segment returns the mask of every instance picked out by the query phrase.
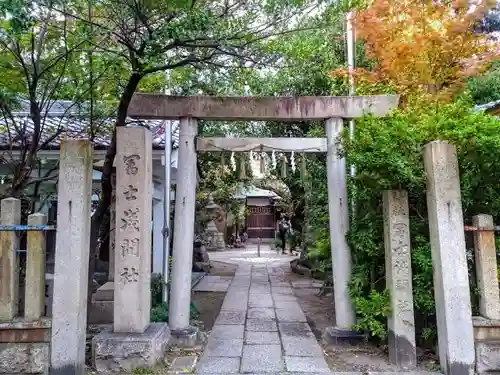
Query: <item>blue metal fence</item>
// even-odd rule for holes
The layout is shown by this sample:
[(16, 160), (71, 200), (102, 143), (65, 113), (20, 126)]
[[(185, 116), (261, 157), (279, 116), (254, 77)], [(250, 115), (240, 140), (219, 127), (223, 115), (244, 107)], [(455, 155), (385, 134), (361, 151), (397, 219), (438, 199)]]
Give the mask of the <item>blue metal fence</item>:
[(56, 230), (56, 226), (52, 225), (0, 225), (0, 231), (52, 231)]
[[(17, 232), (36, 231), (54, 231), (56, 230), (56, 226), (52, 225), (0, 225), (0, 232), (5, 231), (19, 231)], [(22, 249), (18, 249), (17, 248), (16, 253), (26, 253), (27, 251), (28, 250)]]

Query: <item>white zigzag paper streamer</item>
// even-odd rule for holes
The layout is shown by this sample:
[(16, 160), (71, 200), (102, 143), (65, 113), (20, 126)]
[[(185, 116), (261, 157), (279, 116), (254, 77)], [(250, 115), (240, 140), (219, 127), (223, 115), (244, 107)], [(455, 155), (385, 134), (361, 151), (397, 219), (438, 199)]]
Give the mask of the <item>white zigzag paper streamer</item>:
[(233, 151), (231, 154), (230, 160), (233, 171), (236, 171), (236, 166), (235, 155)]

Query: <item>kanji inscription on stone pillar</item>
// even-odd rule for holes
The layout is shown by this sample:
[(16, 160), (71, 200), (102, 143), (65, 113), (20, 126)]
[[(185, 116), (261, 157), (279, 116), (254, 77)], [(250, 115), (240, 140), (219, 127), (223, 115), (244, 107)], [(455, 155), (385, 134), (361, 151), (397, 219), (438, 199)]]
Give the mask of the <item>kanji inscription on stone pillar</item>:
[(150, 313), (151, 239), (152, 195), (152, 147), (151, 132), (145, 127), (124, 127), (117, 130), (116, 181), (116, 226), (115, 265), (114, 332), (143, 332), (149, 323)]
[(408, 196), (406, 191), (387, 190), (383, 193), (384, 216), (384, 224), (386, 268), (386, 284), (390, 294), (391, 314), (388, 318), (389, 343), (389, 358), (391, 362), (406, 368), (413, 368), (416, 364), (416, 354), (412, 281), (410, 243)]

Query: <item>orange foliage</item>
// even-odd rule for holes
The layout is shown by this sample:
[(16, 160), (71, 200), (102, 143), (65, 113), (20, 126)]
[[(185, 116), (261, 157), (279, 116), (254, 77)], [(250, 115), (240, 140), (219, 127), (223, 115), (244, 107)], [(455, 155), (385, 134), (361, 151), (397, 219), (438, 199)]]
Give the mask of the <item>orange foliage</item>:
[[(473, 26), (493, 4), (489, 1), (477, 1), (475, 6), (471, 7), (468, 1), (456, 1), (388, 0), (375, 0), (365, 9), (357, 12), (354, 23), (358, 39), (364, 40), (368, 56), (376, 62), (372, 71), (358, 69), (355, 74), (359, 89), (366, 88), (374, 83), (392, 88), (406, 97), (416, 94), (423, 94), (439, 100), (449, 100), (464, 87), (467, 78), (482, 72), (487, 68), (491, 60), (499, 55), (497, 44), (487, 40), (486, 36), (473, 33)], [(344, 75), (346, 70), (333, 72), (334, 75)]]

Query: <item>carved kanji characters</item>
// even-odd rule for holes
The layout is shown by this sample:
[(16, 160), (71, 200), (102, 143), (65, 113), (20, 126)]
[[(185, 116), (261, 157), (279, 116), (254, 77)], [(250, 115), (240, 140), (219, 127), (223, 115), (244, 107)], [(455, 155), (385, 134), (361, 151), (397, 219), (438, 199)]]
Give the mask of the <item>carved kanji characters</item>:
[(125, 164), (125, 170), (128, 175), (136, 175), (138, 172), (138, 168), (136, 165), (136, 161), (140, 160), (140, 156), (136, 154), (131, 155), (122, 157)]
[(132, 255), (133, 256), (139, 256), (139, 240), (138, 238), (134, 238), (132, 239), (126, 239), (122, 240), (120, 244), (122, 251), (122, 256)]
[(123, 230), (132, 229), (136, 231), (140, 231), (139, 230), (140, 221), (138, 216), (139, 210), (139, 208), (134, 209), (136, 210), (131, 209), (125, 210), (124, 213), (124, 217), (121, 218), (122, 226), (121, 224), (121, 229)]
[(134, 187), (135, 186), (129, 184), (128, 186), (128, 190), (127, 190), (123, 193), (125, 197), (125, 199), (129, 201), (132, 200), (136, 200), (138, 196), (134, 195), (138, 192), (138, 189)]
[(134, 267), (124, 267), (120, 272), (121, 282), (126, 283), (136, 282), (138, 281), (139, 273), (138, 269)]

